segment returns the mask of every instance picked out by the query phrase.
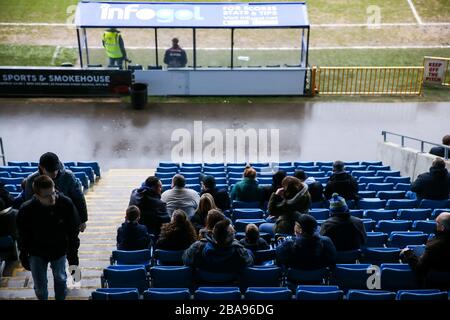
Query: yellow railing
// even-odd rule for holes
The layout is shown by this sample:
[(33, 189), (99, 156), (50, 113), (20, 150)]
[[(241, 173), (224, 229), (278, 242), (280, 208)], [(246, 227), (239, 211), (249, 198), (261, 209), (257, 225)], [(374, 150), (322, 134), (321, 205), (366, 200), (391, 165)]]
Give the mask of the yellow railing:
[(450, 86), (450, 60), (447, 64), (447, 67), (446, 72), (444, 76), (444, 82), (441, 84), (445, 86)]
[(318, 93), (322, 95), (420, 95), (422, 90), (424, 67), (313, 67), (312, 70), (311, 82), (314, 93)]

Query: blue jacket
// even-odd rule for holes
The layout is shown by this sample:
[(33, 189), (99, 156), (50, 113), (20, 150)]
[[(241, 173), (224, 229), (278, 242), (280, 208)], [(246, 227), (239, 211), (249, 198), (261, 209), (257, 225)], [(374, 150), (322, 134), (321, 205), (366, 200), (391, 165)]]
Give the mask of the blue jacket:
[(183, 254), (183, 261), (185, 265), (193, 268), (197, 268), (211, 272), (230, 273), (238, 273), (244, 269), (245, 267), (253, 265), (253, 258), (249, 251), (242, 246), (236, 239), (230, 245), (223, 247), (219, 247), (215, 241), (215, 240), (208, 236), (206, 238), (192, 244)]
[(118, 229), (117, 234), (117, 250), (140, 250), (149, 248), (151, 239), (146, 227), (137, 223), (127, 221), (122, 224)]
[(325, 267), (333, 267), (336, 263), (336, 249), (330, 238), (315, 233), (311, 238), (306, 238), (302, 236), (299, 236), (294, 239), (287, 240), (277, 247), (276, 252), (277, 264), (287, 267), (303, 270), (313, 270)]

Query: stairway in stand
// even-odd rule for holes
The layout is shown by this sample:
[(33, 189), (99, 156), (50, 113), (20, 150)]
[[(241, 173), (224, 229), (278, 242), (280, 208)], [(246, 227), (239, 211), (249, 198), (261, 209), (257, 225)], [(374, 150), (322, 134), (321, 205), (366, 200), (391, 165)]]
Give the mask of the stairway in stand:
[[(100, 287), (100, 278), (103, 268), (109, 265), (109, 259), (112, 250), (116, 249), (116, 232), (119, 225), (123, 222), (131, 191), (142, 183), (148, 176), (153, 174), (155, 170), (141, 169), (112, 169), (103, 173), (101, 179), (90, 189), (86, 196), (89, 218), (86, 231), (80, 234), (81, 243), (79, 252), (81, 275), (81, 281), (69, 287), (67, 299), (87, 299), (92, 291)], [(31, 274), (19, 265), (8, 270), (9, 276), (3, 276), (0, 286), (0, 300), (9, 299), (35, 299)], [(53, 279), (49, 268), (48, 273), (49, 298), (54, 299)]]

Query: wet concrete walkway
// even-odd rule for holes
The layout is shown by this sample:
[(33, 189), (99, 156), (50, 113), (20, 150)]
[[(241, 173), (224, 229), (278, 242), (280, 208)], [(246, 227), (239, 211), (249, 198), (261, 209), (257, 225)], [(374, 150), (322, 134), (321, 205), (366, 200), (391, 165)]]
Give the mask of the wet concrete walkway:
[(63, 161), (98, 160), (103, 168), (154, 168), (160, 160), (171, 160), (171, 151), (178, 141), (170, 141), (175, 129), (185, 129), (191, 134), (193, 150), (194, 121), (201, 121), (203, 133), (208, 129), (215, 129), (224, 137), (227, 129), (279, 129), (279, 161), (306, 160), (376, 160), (376, 143), (382, 139), (381, 130), (387, 130), (440, 143), (443, 135), (448, 134), (448, 122), (450, 118), (450, 103), (418, 103), (414, 102), (382, 103), (359, 103), (337, 102), (293, 104), (264, 104), (258, 103), (238, 105), (234, 104), (179, 104), (175, 103), (151, 104), (144, 110), (132, 110), (129, 105), (116, 99), (91, 101), (71, 99), (46, 100), (42, 99), (0, 99), (0, 135), (4, 142), (7, 160), (37, 160), (42, 153), (51, 150), (59, 154)]

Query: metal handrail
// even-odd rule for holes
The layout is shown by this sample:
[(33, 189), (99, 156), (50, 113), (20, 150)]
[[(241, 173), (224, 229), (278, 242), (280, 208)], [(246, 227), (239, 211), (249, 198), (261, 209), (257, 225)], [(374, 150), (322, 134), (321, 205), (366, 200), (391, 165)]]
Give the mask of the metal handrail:
[(4, 151), (3, 142), (1, 136), (0, 139), (0, 157), (2, 160), (3, 166), (6, 166), (6, 159)]
[(382, 131), (384, 142), (387, 142), (387, 134), (391, 135), (396, 136), (401, 138), (401, 146), (405, 148), (405, 139), (407, 139), (415, 141), (420, 142), (421, 147), (420, 149), (423, 154), (424, 152), (424, 145), (427, 144), (444, 148), (444, 159), (447, 160), (449, 159), (450, 150), (450, 146), (445, 145), (443, 144), (439, 144), (407, 136), (387, 131)]

